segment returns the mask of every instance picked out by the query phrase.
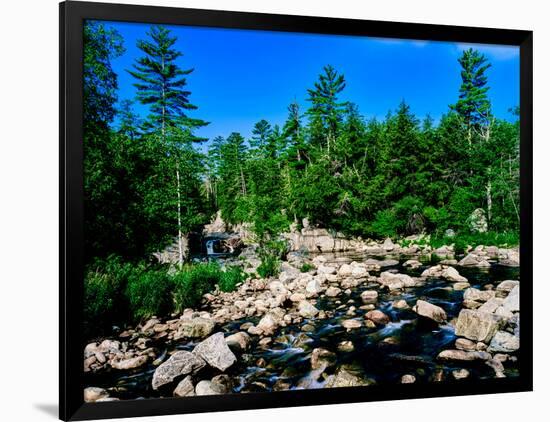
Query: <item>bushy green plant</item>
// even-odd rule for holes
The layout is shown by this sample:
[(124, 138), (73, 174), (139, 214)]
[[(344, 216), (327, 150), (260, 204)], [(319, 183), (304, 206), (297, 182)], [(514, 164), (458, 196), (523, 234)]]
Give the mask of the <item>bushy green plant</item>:
[(172, 276), (174, 284), (174, 303), (176, 312), (180, 312), (187, 308), (194, 307), (199, 304), (203, 295), (208, 292), (214, 290), (215, 285), (219, 282), (221, 270), (219, 264), (212, 262), (193, 265), (188, 265), (174, 275)]
[(305, 263), (301, 266), (300, 271), (303, 273), (309, 272), (311, 270), (315, 268), (315, 266), (309, 263)]
[(172, 307), (172, 298), (173, 284), (171, 279), (164, 269), (158, 270), (145, 268), (142, 266), (134, 271), (129, 278), (126, 292), (132, 316), (135, 322), (156, 315), (164, 315), (170, 312)]
[(372, 234), (376, 237), (394, 237), (397, 233), (397, 227), (394, 210), (390, 209), (386, 209), (377, 212), (374, 220), (371, 225), (371, 230)]
[(219, 278), (218, 285), (220, 290), (224, 292), (230, 292), (235, 290), (238, 284), (244, 281), (246, 277), (246, 275), (241, 268), (236, 266), (232, 266), (227, 268), (219, 273)]
[(83, 310), (84, 330), (87, 336), (93, 336), (101, 333), (124, 318), (127, 310), (126, 300), (124, 294), (128, 276), (132, 270), (132, 265), (122, 263), (120, 257), (111, 256), (103, 260), (97, 260), (89, 267), (84, 279), (84, 306)]

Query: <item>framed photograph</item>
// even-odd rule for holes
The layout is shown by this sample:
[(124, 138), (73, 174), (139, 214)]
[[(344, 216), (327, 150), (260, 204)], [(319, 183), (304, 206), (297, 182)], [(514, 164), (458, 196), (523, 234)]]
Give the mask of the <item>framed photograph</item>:
[(525, 391), (532, 388), (532, 32), (526, 31), (95, 3), (69, 1), (60, 4), (60, 369), (60, 419), (75, 420)]

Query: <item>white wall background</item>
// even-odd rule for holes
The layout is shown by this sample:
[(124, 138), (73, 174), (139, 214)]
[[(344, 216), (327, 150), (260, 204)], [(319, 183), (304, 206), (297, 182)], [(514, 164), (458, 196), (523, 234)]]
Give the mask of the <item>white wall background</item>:
[[(48, 421), (57, 418), (58, 370), (58, 273), (57, 269), (58, 201), (58, 0), (12, 0), (1, 2), (0, 45), (0, 310), (0, 421)], [(550, 208), (548, 185), (550, 178), (548, 131), (550, 89), (550, 26), (545, 2), (540, 0), (463, 0), (459, 1), (417, 0), (356, 1), (350, 0), (282, 0), (261, 2), (252, 0), (168, 0), (130, 1), (118, 0), (118, 2), (201, 8), (445, 24), (527, 29), (535, 30), (535, 152), (534, 156), (535, 190), (535, 241), (534, 250), (535, 272), (534, 325), (535, 341), (535, 393), (529, 393), (298, 408), (236, 412), (184, 416), (188, 422), (212, 421), (222, 417), (225, 422), (246, 421), (314, 420), (319, 422), (351, 419), (424, 421), (489, 421), (548, 420), (547, 402), (550, 398), (548, 353), (550, 349), (549, 322), (550, 280), (543, 266), (548, 258), (547, 240), (550, 236), (547, 218)], [(139, 419), (144, 422), (181, 420), (181, 416)]]

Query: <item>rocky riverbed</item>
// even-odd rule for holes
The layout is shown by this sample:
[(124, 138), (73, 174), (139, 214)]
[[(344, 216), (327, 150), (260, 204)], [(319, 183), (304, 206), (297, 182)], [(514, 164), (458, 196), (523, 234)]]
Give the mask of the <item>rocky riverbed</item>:
[[(517, 249), (501, 249), (494, 247), (479, 247), (458, 258), (450, 246), (428, 252), (439, 256), (439, 263), (429, 262), (422, 247), (403, 247), (386, 243), (349, 252), (308, 254), (289, 252), (278, 277), (270, 279), (250, 278), (233, 293), (215, 292), (205, 295), (200, 309), (190, 309), (166, 319), (153, 318), (142, 325), (119, 333), (115, 336), (88, 344), (84, 349), (85, 400), (89, 402), (145, 398), (254, 392), (403, 383), (454, 382), (467, 378), (513, 377), (518, 375), (519, 326), (519, 255)], [(249, 256), (249, 266), (254, 267), (254, 258)]]

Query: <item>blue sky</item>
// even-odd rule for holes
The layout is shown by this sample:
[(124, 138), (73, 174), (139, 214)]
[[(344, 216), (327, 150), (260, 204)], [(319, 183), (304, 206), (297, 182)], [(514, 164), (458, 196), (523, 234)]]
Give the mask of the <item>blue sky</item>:
[[(178, 38), (176, 48), (184, 54), (177, 60), (182, 69), (195, 68), (194, 72), (188, 76), (188, 88), (192, 93), (190, 100), (199, 108), (189, 116), (211, 121), (210, 125), (199, 130), (197, 134), (211, 139), (218, 135), (226, 136), (233, 131), (241, 132), (245, 137), (249, 137), (254, 123), (261, 119), (282, 125), (287, 117), (287, 105), (295, 99), (299, 102), (303, 112), (308, 108), (307, 89), (312, 87), (324, 65), (330, 64), (345, 75), (347, 85), (340, 98), (356, 103), (364, 116), (382, 118), (391, 110), (395, 110), (401, 100), (405, 100), (420, 119), (429, 113), (436, 121), (448, 110), (448, 106), (456, 101), (460, 84), (460, 69), (457, 60), (463, 50), (471, 46), (477, 48), (487, 56), (492, 65), (488, 73), (493, 113), (500, 118), (510, 119), (509, 108), (519, 105), (519, 48), (511, 46), (472, 45), (442, 42), (385, 39), (364, 37), (174, 26), (168, 26)], [(115, 27), (124, 38), (125, 54), (111, 63), (119, 78), (119, 100), (135, 98), (134, 79), (126, 71), (142, 53), (136, 46), (136, 40), (145, 38), (149, 24), (107, 22), (109, 26)], [(136, 104), (136, 111), (144, 117), (149, 113), (147, 107)]]

